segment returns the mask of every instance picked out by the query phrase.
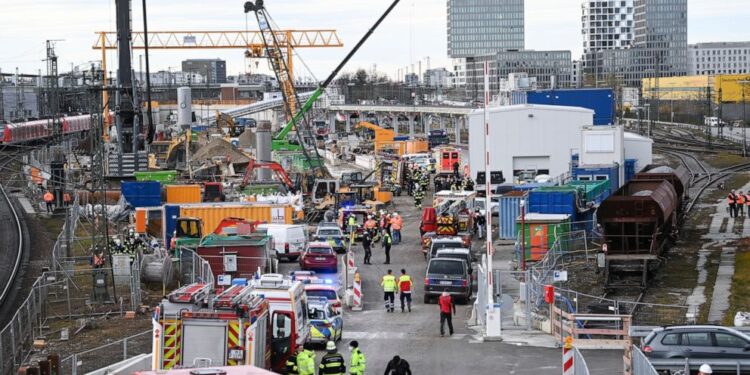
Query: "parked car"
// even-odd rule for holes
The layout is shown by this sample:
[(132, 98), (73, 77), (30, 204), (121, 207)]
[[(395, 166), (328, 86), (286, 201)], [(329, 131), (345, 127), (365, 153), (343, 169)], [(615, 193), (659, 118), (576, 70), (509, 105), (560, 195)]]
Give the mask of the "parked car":
[(435, 258), (443, 258), (460, 259), (465, 261), (468, 266), (468, 271), (470, 275), (473, 275), (473, 264), (475, 261), (474, 257), (469, 249), (463, 248), (445, 248), (437, 251)]
[(461, 259), (443, 258), (434, 258), (429, 261), (426, 272), (424, 287), (424, 303), (430, 303), (433, 298), (440, 296), (443, 292), (447, 292), (453, 296), (458, 302), (468, 303), (470, 299), (472, 291), (472, 282), (468, 270), (468, 266), (465, 261)]
[(337, 272), (337, 258), (332, 247), (328, 242), (310, 242), (305, 251), (299, 259), (301, 270), (311, 270)]
[(337, 226), (324, 225), (317, 227), (314, 237), (316, 241), (326, 242), (330, 244), (331, 246), (337, 253), (342, 254), (346, 252), (348, 241), (347, 237), (342, 230), (342, 229)]
[(261, 224), (257, 226), (259, 231), (265, 230), (267, 234), (273, 237), (273, 245), (279, 259), (285, 259), (289, 261), (295, 261), (305, 249), (308, 241), (306, 233), (306, 229), (304, 225), (286, 224)]
[(435, 257), (437, 251), (441, 249), (454, 248), (468, 248), (463, 238), (456, 236), (436, 236), (431, 239), (429, 250), (425, 256), (428, 259)]
[[(485, 215), (485, 204), (486, 198), (482, 197), (478, 197), (474, 199), (474, 208), (480, 210), (480, 215)], [(499, 198), (493, 198), (490, 205), (491, 209), (491, 215), (495, 217), (499, 216)]]
[(750, 336), (731, 328), (719, 326), (694, 325), (696, 326), (676, 326), (657, 328), (652, 331), (643, 342), (642, 350), (649, 358), (713, 358), (750, 359)]
[(325, 297), (307, 297), (308, 309), (308, 315), (311, 329), (308, 342), (319, 344), (324, 344), (330, 341), (338, 341), (342, 338), (343, 332), (343, 319), (341, 314), (335, 312), (332, 306)]

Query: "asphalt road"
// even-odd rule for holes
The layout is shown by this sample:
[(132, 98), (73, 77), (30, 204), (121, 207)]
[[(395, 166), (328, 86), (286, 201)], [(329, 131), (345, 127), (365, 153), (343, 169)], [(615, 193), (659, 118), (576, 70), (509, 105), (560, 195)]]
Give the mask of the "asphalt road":
[[(499, 342), (482, 342), (468, 326), (467, 322), (471, 315), (471, 305), (459, 305), (454, 320), (455, 334), (451, 337), (439, 337), (439, 312), (437, 304), (424, 305), (423, 300), (423, 284), (426, 263), (420, 250), (418, 228), (422, 210), (415, 209), (411, 197), (403, 196), (396, 198), (395, 210), (404, 217), (403, 241), (391, 249), (391, 265), (384, 265), (385, 254), (380, 244), (373, 248), (372, 265), (362, 265), (363, 249), (358, 243), (354, 248), (356, 262), (363, 280), (364, 310), (360, 312), (344, 311), (344, 338), (338, 345), (339, 351), (348, 359), (347, 345), (350, 340), (357, 339), (367, 358), (367, 374), (383, 373), (388, 361), (396, 354), (408, 360), (415, 374), (561, 374), (561, 350), (517, 345)], [(401, 313), (397, 297), (396, 313), (385, 313), (380, 279), (389, 268), (398, 275), (403, 267), (412, 277), (414, 284), (412, 313)], [(618, 374), (622, 372), (622, 351), (585, 351), (585, 356), (592, 374)], [(280, 270), (285, 273), (298, 269), (298, 263), (283, 263)], [(318, 359), (323, 355), (320, 350)]]

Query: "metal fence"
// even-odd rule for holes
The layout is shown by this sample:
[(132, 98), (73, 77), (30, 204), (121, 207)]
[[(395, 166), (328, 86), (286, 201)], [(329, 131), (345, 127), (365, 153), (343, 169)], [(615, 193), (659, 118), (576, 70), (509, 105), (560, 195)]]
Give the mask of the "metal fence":
[(61, 374), (68, 374), (73, 375), (84, 374), (99, 369), (144, 353), (144, 348), (148, 347), (152, 341), (152, 331), (148, 330), (138, 334), (78, 353), (76, 353), (61, 360)]
[(190, 249), (182, 247), (180, 248), (178, 264), (179, 262), (179, 274), (178, 279), (181, 284), (188, 284), (197, 282), (208, 283), (214, 283), (214, 276), (208, 261), (202, 258), (194, 251)]
[(655, 369), (646, 356), (641, 351), (636, 345), (631, 345), (631, 374), (634, 375), (660, 375)]
[(574, 361), (574, 375), (590, 375), (589, 370), (585, 359), (577, 347), (573, 347)]

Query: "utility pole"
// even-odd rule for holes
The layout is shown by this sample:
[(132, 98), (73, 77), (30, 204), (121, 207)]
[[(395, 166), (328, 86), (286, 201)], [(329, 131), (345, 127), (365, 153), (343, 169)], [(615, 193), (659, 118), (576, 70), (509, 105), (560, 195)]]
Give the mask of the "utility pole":
[[(711, 117), (712, 112), (711, 105), (711, 87), (707, 85), (706, 90), (706, 103), (707, 107), (706, 118)], [(712, 134), (711, 131), (710, 122), (705, 123), (707, 127), (708, 143), (708, 148), (711, 149)]]
[(63, 133), (60, 128), (59, 115), (59, 96), (58, 69), (58, 61), (55, 52), (55, 43), (63, 40), (46, 40), (46, 60), (47, 66), (46, 105), (50, 122), (48, 122), (49, 126), (52, 130), (53, 136), (58, 137)]

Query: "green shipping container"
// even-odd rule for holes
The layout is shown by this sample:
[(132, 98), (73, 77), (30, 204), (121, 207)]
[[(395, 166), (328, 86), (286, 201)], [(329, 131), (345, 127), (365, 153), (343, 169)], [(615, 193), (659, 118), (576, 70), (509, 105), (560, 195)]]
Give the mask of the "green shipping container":
[(610, 190), (610, 186), (611, 184), (610, 180), (604, 180), (602, 181), (573, 181), (568, 184), (573, 187), (580, 187), (585, 191), (585, 195), (586, 201), (593, 201), (600, 202), (607, 197)]
[(179, 172), (172, 170), (168, 171), (144, 171), (134, 172), (134, 176), (136, 179), (136, 181), (157, 181), (163, 184), (168, 184), (176, 182), (177, 173)]
[[(524, 241), (520, 242), (518, 246), (524, 245), (525, 249), (526, 261), (537, 261), (542, 260), (558, 238), (571, 231), (571, 222), (570, 215), (564, 214), (548, 214), (526, 213), (523, 225), (520, 215), (516, 221), (516, 233), (523, 234)], [(564, 242), (561, 250), (566, 250)]]

